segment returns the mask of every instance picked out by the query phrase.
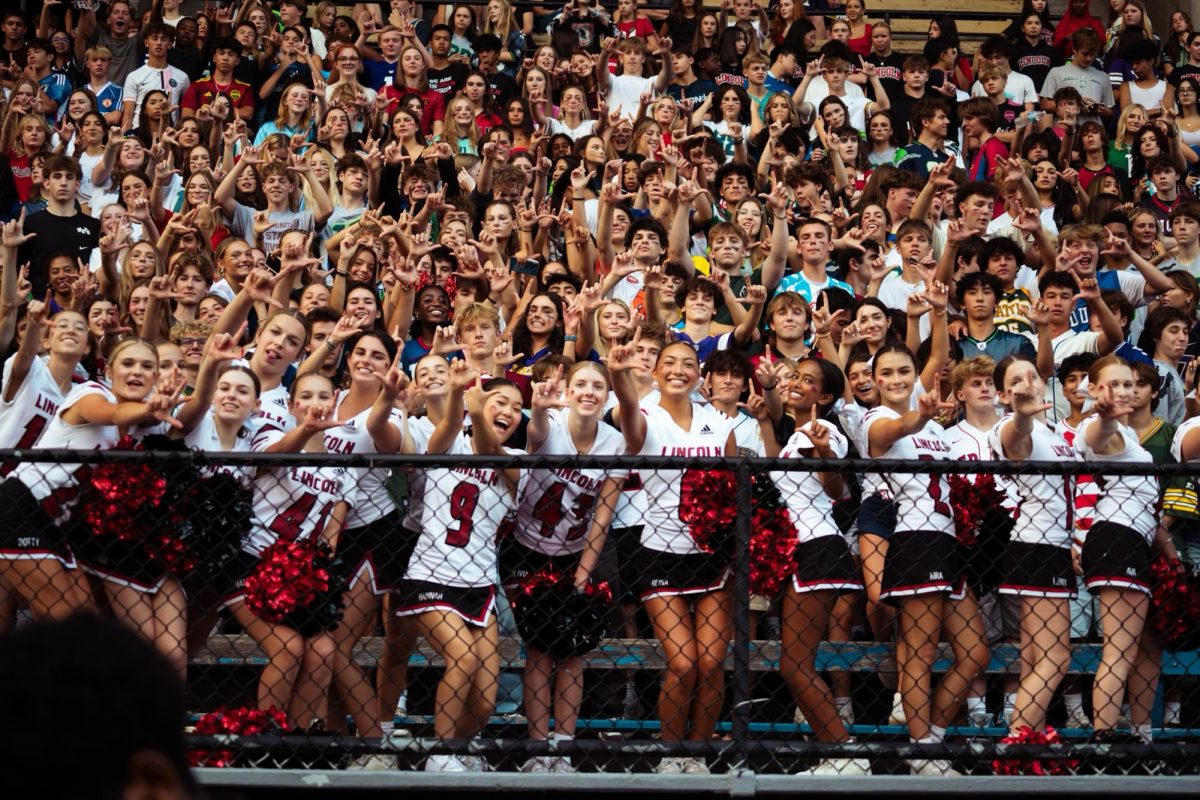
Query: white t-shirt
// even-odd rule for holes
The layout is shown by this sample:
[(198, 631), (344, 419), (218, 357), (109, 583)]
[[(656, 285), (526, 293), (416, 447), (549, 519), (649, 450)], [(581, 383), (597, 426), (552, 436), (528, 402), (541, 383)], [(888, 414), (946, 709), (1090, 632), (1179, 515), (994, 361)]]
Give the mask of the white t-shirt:
[(610, 88), (607, 97), (607, 102), (610, 112), (620, 110), (622, 116), (632, 122), (636, 122), (636, 116), (640, 106), (641, 95), (646, 92), (655, 93), (656, 79), (625, 75), (609, 76)]
[[(1013, 70), (1008, 74), (1006, 83), (1005, 96), (1008, 100), (1023, 105), (1030, 103), (1037, 107), (1039, 100), (1035, 86), (1031, 78), (1020, 72)], [(980, 82), (976, 81), (973, 85), (971, 91), (971, 97), (986, 97), (987, 95)]]
[(123, 103), (130, 102), (134, 103), (134, 113), (131, 124), (135, 129), (139, 123), (142, 102), (148, 93), (154, 90), (166, 92), (172, 107), (178, 108), (183, 95), (190, 86), (190, 79), (183, 70), (169, 65), (161, 69), (155, 68), (146, 64), (131, 72), (124, 83), (122, 99)]

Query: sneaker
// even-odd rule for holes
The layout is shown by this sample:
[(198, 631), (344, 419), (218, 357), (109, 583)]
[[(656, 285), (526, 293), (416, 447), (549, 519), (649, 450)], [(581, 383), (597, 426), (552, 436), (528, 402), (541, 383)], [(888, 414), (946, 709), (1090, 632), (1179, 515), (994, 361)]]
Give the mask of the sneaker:
[(684, 770), (682, 762), (686, 759), (671, 757), (667, 757), (662, 759), (655, 768), (655, 773), (660, 774), (682, 774)]
[(1163, 723), (1163, 727), (1182, 727), (1181, 716), (1181, 707), (1174, 707), (1164, 704)]
[(893, 704), (891, 712), (889, 716), (889, 723), (895, 725), (906, 725), (907, 721), (900, 692), (895, 692), (893, 698)]
[(794, 711), (793, 720), (796, 725), (803, 725), (808, 724), (804, 713), (798, 705)]
[(844, 725), (848, 728), (855, 724), (855, 716), (853, 706), (850, 702), (837, 707), (838, 713), (842, 720)]
[(711, 773), (706, 761), (702, 758), (682, 758), (682, 774), (699, 775), (707, 775)]
[(557, 774), (574, 774), (576, 771), (571, 762), (569, 757), (561, 756), (551, 757), (551, 772)]
[(853, 775), (867, 775), (871, 774), (870, 762), (866, 759), (856, 758), (828, 758), (822, 760), (815, 766), (810, 769), (796, 773), (798, 775), (834, 775), (838, 776)]
[(630, 697), (628, 696), (622, 701), (622, 719), (627, 720), (641, 720), (643, 713), (643, 709), (637, 696), (634, 695)]
[(427, 757), (424, 767), (424, 771), (437, 772), (466, 772), (470, 771), (459, 756), (452, 755), (431, 755)]
[(908, 761), (913, 776), (949, 777), (962, 775), (958, 771), (954, 770), (948, 761), (937, 759), (913, 759)]
[(395, 716), (402, 717), (408, 717), (407, 702), (407, 692), (406, 690), (401, 693), (398, 699), (395, 711)]
[(1091, 722), (1084, 708), (1080, 707), (1069, 711), (1066, 718), (1065, 725), (1066, 728), (1074, 728), (1083, 729), (1091, 727)]
[(491, 765), (484, 756), (478, 756), (467, 755), (459, 757), (468, 772), (484, 772), (491, 771)]
[(350, 771), (387, 771), (394, 770), (398, 768), (397, 762), (395, 756), (380, 754), (363, 754), (355, 758), (347, 765), (346, 769)]
[(993, 716), (988, 712), (985, 711), (981, 712), (969, 713), (967, 719), (969, 727), (980, 729), (992, 727), (993, 723)]
[(521, 766), (520, 771), (524, 773), (549, 773), (554, 771), (552, 761), (554, 757), (546, 756), (536, 756), (530, 758)]

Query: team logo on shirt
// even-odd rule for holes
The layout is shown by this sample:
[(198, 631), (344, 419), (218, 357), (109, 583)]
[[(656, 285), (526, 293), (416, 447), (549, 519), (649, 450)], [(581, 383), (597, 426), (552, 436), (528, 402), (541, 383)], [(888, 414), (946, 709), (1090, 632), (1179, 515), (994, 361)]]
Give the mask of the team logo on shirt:
[(712, 434), (713, 432), (711, 428), (707, 425), (704, 425), (700, 431), (700, 434)]

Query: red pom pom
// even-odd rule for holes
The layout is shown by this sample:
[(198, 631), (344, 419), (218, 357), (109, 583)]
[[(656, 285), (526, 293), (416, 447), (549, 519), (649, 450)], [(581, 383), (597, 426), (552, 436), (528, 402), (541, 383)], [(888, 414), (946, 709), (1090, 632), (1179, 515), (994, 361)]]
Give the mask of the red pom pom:
[(1150, 567), (1153, 583), (1149, 621), (1152, 630), (1166, 649), (1177, 651), (1185, 651), (1200, 648), (1200, 576), (1190, 571), (1180, 560), (1169, 560), (1160, 554), (1152, 562)]
[(328, 550), (328, 546), (317, 540), (279, 541), (264, 550), (258, 563), (245, 581), (246, 605), (257, 617), (272, 623), (281, 623), (291, 614), (310, 605), (329, 589), (330, 575), (318, 565)]
[[(993, 764), (994, 773), (998, 775), (1037, 775), (1041, 776), (1067, 774), (1074, 774), (1080, 762), (1075, 759), (1022, 760), (1018, 759), (994, 759)], [(1024, 725), (1016, 734), (1011, 734), (1000, 741), (1004, 744), (1060, 744), (1064, 742), (1055, 729), (1048, 726), (1045, 731), (1035, 731)]]
[(970, 547), (975, 544), (977, 534), (986, 514), (1001, 505), (1006, 498), (1005, 494), (996, 486), (994, 475), (981, 473), (976, 475), (973, 483), (964, 475), (949, 475), (950, 501), (954, 517), (956, 536), (963, 546)]
[[(266, 710), (246, 708), (223, 709), (203, 715), (194, 727), (195, 733), (205, 735), (226, 735), (247, 736), (273, 732), (285, 733), (290, 730), (285, 713), (273, 707)], [(188, 764), (193, 767), (215, 767), (222, 768), (234, 766), (236, 755), (235, 751), (225, 750), (210, 751), (202, 750), (190, 750), (188, 754)]]
[(685, 470), (681, 479), (680, 519), (686, 524), (695, 543), (703, 552), (711, 554), (723, 549), (729, 540), (728, 533), (735, 522), (737, 512), (735, 499), (737, 490), (735, 476), (729, 470)]
[(787, 580), (797, 569), (796, 554), (798, 534), (786, 508), (768, 508), (758, 507), (754, 512), (750, 545), (750, 591), (754, 594), (773, 598), (784, 589)]
[[(146, 534), (141, 519), (146, 511), (158, 507), (166, 493), (166, 480), (149, 464), (116, 463), (98, 465), (90, 469), (88, 479), (82, 489), (76, 512), (94, 535), (114, 537), (122, 541), (136, 541)], [(124, 436), (114, 446), (113, 450), (139, 450), (143, 449), (130, 437)]]

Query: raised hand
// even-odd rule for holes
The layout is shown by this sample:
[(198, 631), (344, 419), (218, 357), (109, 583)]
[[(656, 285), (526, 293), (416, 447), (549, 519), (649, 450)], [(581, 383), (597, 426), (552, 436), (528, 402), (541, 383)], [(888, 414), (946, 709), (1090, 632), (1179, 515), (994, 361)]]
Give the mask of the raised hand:
[(469, 366), (465, 360), (455, 359), (450, 364), (448, 383), (452, 392), (462, 394), (475, 383), (480, 376), (478, 372)]
[(25, 233), (24, 228), (26, 213), (24, 206), (22, 206), (19, 216), (16, 220), (5, 222), (0, 230), (0, 244), (5, 247), (18, 248), (26, 242), (36, 237), (37, 233)]
[(810, 422), (801, 429), (813, 446), (813, 455), (828, 459), (834, 456), (830, 443), (831, 438), (830, 429), (819, 421), (818, 405), (814, 404), (811, 409)]
[(300, 427), (307, 431), (315, 433), (341, 426), (341, 422), (335, 418), (334, 409), (330, 407), (314, 404), (307, 407), (303, 418), (300, 422)]
[(493, 358), (494, 364), (497, 369), (505, 369), (525, 357), (525, 353), (511, 353), (511, 340), (503, 339), (495, 347), (493, 353)]
[(633, 334), (628, 344), (617, 344), (610, 348), (606, 365), (610, 373), (616, 373), (629, 370), (637, 366), (636, 349), (641, 340), (641, 326), (634, 328)]
[(560, 364), (555, 373), (549, 380), (541, 382), (534, 382), (532, 386), (532, 409), (537, 410), (548, 410), (565, 408), (569, 405), (562, 392), (562, 384), (564, 372), (564, 367)]

